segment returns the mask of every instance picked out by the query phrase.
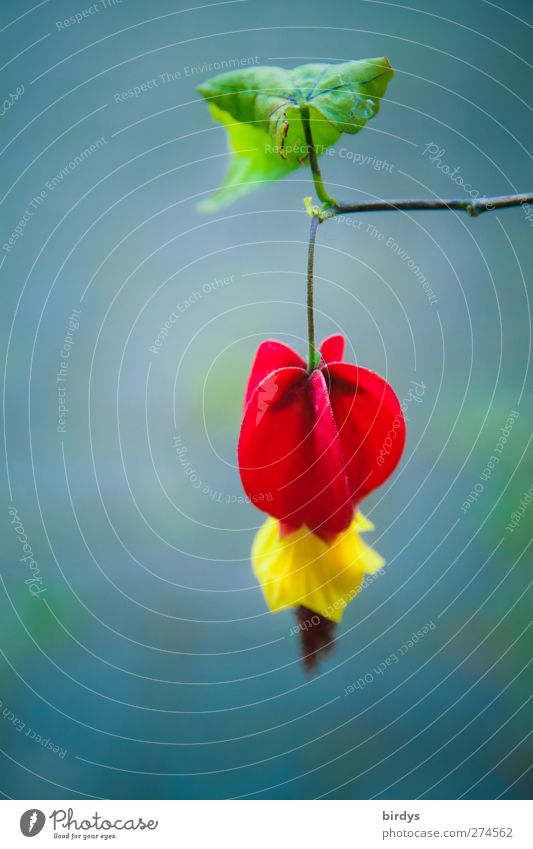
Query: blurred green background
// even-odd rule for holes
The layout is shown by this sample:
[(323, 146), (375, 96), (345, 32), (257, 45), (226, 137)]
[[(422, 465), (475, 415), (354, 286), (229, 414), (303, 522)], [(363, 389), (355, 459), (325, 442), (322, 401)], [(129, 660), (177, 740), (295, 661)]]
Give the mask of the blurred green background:
[[(531, 467), (530, 278), (533, 223), (524, 208), (470, 218), (450, 212), (351, 216), (319, 228), (316, 260), (317, 334), (346, 333), (349, 359), (384, 374), (403, 400), (416, 381), (424, 386), (421, 399), (408, 405), (408, 444), (397, 474), (364, 504), (377, 529), (371, 540), (388, 564), (346, 611), (335, 652), (312, 678), (303, 673), (291, 613), (269, 615), (250, 567), (248, 550), (262, 515), (243, 498), (236, 466), (236, 443), (246, 376), (258, 342), (273, 335), (305, 352), (305, 263), (308, 226), (301, 199), (313, 190), (306, 170), (248, 195), (215, 216), (199, 215), (195, 205), (220, 183), (229, 158), (223, 129), (212, 124), (194, 86), (214, 73), (208, 66), (231, 60), (286, 65), (387, 55), (396, 71), (379, 116), (354, 138), (345, 137), (322, 162), (326, 183), (342, 199), (508, 193), (531, 190), (531, 3), (425, 2), (419, 8), (374, 0), (334, 0), (323, 4), (250, 1), (197, 5), (129, 0), (105, 6), (53, 0), (36, 5), (5, 0), (0, 11), (3, 111), (1, 118), (1, 325), (4, 367), (4, 534), (0, 594), (0, 792), (12, 798), (313, 798), (525, 798), (528, 794), (530, 695), (531, 533), (533, 506), (519, 506), (533, 483)], [(417, 631), (435, 625), (381, 675), (377, 670)], [(80, 310), (64, 374), (57, 383), (72, 310)], [(171, 312), (180, 314), (155, 354), (150, 350)], [(58, 433), (58, 387), (65, 389), (67, 410)], [(21, 527), (36, 563), (21, 560)], [(508, 433), (490, 473), (484, 473), (505, 428)], [(7, 241), (25, 216), (13, 246)]]

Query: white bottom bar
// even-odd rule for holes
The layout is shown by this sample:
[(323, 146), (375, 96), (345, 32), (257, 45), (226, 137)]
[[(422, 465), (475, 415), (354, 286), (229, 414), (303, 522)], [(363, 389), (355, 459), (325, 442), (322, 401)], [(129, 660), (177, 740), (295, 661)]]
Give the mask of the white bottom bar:
[(164, 801), (157, 800), (115, 801), (11, 801), (0, 802), (0, 844), (6, 847), (28, 846), (28, 837), (36, 837), (36, 847), (71, 845), (171, 847), (218, 849), (221, 845), (237, 849), (314, 849), (372, 849), (376, 847), (415, 847), (487, 846), (511, 849), (531, 849), (533, 842), (530, 823), (531, 805), (526, 801), (320, 801)]

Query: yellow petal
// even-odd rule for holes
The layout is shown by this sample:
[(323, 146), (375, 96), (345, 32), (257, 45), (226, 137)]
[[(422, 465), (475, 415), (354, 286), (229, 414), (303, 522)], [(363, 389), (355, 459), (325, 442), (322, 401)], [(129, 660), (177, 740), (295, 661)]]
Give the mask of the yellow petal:
[(374, 524), (366, 517), (362, 513), (358, 512), (356, 515), (351, 527), (352, 527), (359, 533), (369, 531), (373, 531), (375, 528)]
[(256, 534), (252, 548), (252, 564), (269, 608), (274, 612), (302, 604), (322, 616), (337, 622), (341, 620), (344, 609), (357, 593), (365, 573), (374, 573), (384, 565), (383, 558), (363, 542), (358, 533), (375, 528), (373, 524), (359, 512), (349, 528), (328, 544), (304, 527), (280, 539), (278, 521), (269, 517)]

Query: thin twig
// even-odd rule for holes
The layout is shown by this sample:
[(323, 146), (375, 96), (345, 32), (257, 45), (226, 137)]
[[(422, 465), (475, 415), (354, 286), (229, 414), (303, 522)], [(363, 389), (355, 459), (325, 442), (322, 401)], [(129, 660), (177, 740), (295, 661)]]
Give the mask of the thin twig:
[(311, 131), (309, 108), (304, 105), (300, 107), (310, 166), (316, 191), (323, 205), (322, 209), (311, 206), (311, 198), (306, 203), (308, 213), (312, 216), (310, 230), (307, 267), (307, 307), (308, 321), (309, 363), (308, 367), (310, 372), (317, 367), (320, 358), (315, 346), (313, 295), (313, 275), (315, 242), (318, 225), (323, 221), (340, 215), (376, 211), (455, 210), (464, 211), (473, 217), (492, 210), (533, 204), (533, 193), (527, 193), (470, 199), (461, 198), (399, 199), (362, 201), (349, 204), (339, 202), (330, 196), (325, 186), (321, 173)]
[(338, 203), (329, 211), (327, 217), (332, 217), (336, 215), (360, 212), (410, 210), (459, 210), (464, 211), (475, 217), (484, 212), (496, 209), (519, 206), (526, 204), (533, 204), (533, 193), (524, 193), (522, 194), (497, 196), (472, 199), (444, 198), (426, 199), (399, 199), (364, 201), (350, 204), (344, 203)]
[(323, 181), (314, 144), (310, 122), (309, 108), (305, 104), (301, 109), (301, 118), (305, 136), (309, 159), (309, 163), (318, 197), (324, 205), (324, 211), (323, 220), (338, 215), (371, 211), (456, 210), (465, 211), (474, 218), (482, 213), (496, 209), (519, 206), (526, 204), (533, 204), (533, 193), (525, 193), (473, 199), (460, 198), (400, 199), (365, 201), (350, 203), (339, 202), (330, 196)]

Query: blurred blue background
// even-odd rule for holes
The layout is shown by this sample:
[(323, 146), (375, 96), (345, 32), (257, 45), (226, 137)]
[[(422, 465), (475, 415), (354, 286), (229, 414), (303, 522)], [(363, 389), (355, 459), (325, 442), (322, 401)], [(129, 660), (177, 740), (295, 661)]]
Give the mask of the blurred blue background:
[[(379, 115), (356, 137), (344, 137), (321, 166), (331, 192), (343, 198), (503, 194), (531, 190), (531, 3), (428, 2), (418, 8), (374, 0), (333, 0), (325, 4), (252, 0), (198, 5), (134, 0), (94, 4), (53, 0), (36, 4), (3, 0), (1, 11), (1, 325), (4, 365), (3, 536), (0, 596), (0, 792), (12, 798), (496, 798), (528, 796), (530, 699), (531, 535), (533, 508), (524, 497), (531, 486), (530, 274), (533, 215), (521, 207), (471, 218), (450, 212), (349, 216), (320, 228), (316, 247), (318, 336), (340, 329), (348, 338), (349, 358), (386, 376), (403, 400), (417, 381), (422, 398), (408, 403), (408, 445), (399, 472), (364, 504), (377, 528), (371, 542), (388, 560), (384, 572), (363, 590), (345, 614), (335, 651), (311, 678), (301, 668), (291, 613), (268, 615), (249, 562), (250, 544), (263, 515), (244, 500), (235, 461), (244, 385), (257, 343), (272, 335), (305, 352), (305, 259), (308, 226), (301, 199), (313, 191), (305, 169), (245, 197), (216, 215), (200, 215), (195, 205), (221, 182), (229, 158), (223, 129), (213, 124), (194, 87), (228, 60), (287, 65), (387, 55), (396, 71)], [(180, 313), (155, 354), (150, 350), (172, 311)], [(417, 631), (424, 631), (398, 660), (387, 663)], [(58, 432), (60, 397), (67, 407)]]

